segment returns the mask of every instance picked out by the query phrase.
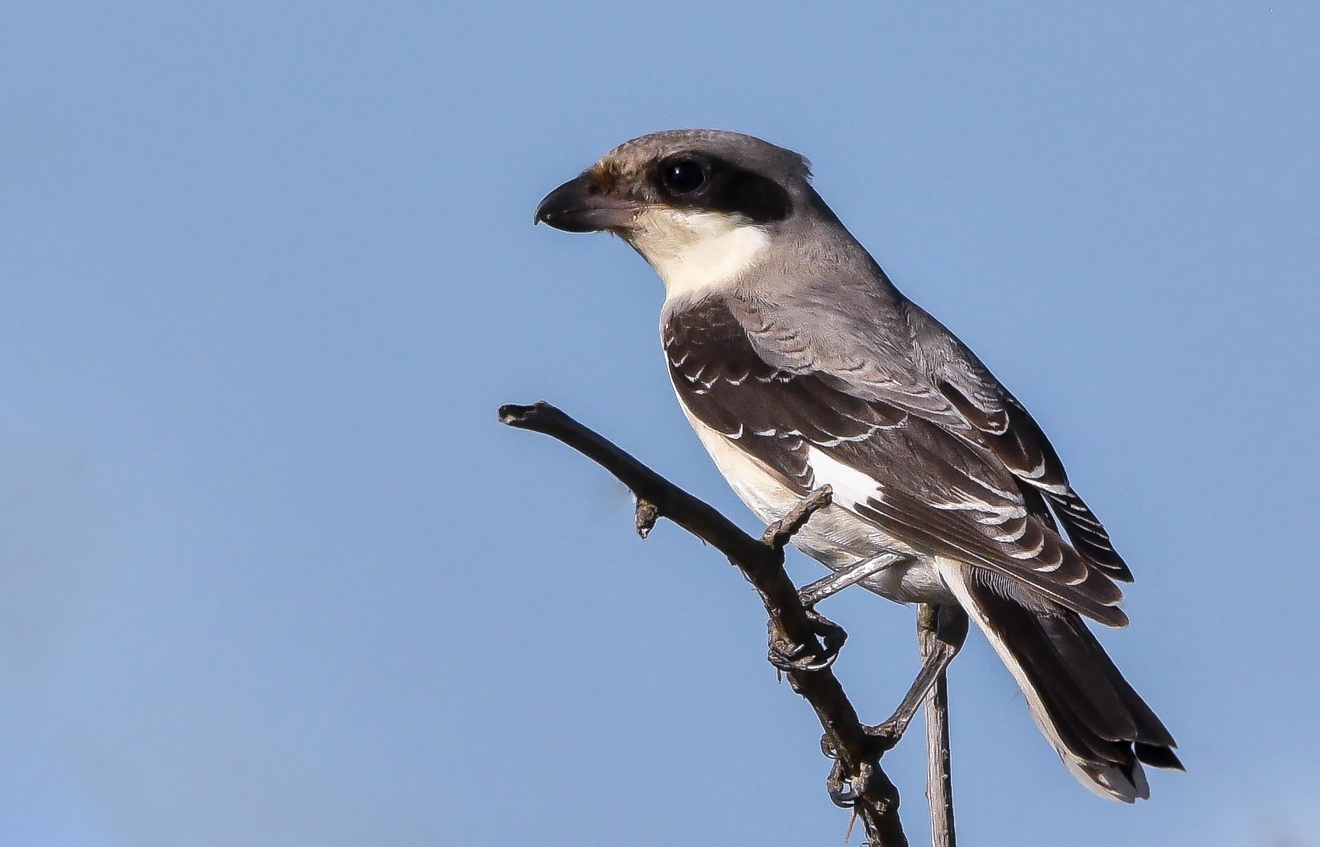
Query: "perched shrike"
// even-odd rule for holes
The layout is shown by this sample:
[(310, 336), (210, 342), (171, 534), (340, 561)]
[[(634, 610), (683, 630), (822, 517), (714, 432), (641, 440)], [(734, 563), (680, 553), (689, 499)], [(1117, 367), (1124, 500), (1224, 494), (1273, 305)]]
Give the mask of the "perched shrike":
[(749, 136), (711, 129), (658, 132), (627, 142), (543, 199), (534, 219), (568, 232), (609, 231), (623, 238), (657, 271), (667, 289), (660, 325), (671, 378), (684, 413), (730, 486), (763, 522), (775, 521), (812, 489), (829, 483), (834, 503), (814, 515), (792, 543), (838, 573), (870, 568), (860, 584), (892, 601), (962, 607), (982, 630), (1021, 688), (1035, 722), (1076, 779), (1099, 795), (1127, 802), (1150, 795), (1142, 764), (1181, 769), (1171, 734), (1120, 673), (1082, 619), (1117, 627), (1127, 624), (1117, 582), (1133, 580), (1102, 525), (1071, 486), (1058, 456), (1033, 418), (962, 342), (897, 289), (811, 186), (809, 164), (801, 155)]

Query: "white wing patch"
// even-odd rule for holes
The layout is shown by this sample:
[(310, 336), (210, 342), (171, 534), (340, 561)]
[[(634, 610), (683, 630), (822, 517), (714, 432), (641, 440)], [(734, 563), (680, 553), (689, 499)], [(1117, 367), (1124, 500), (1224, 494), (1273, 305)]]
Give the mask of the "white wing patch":
[(869, 475), (835, 459), (815, 446), (807, 446), (808, 465), (811, 469), (815, 486), (829, 484), (833, 490), (833, 500), (840, 505), (851, 510), (859, 503), (864, 503), (868, 500), (882, 500), (882, 485)]

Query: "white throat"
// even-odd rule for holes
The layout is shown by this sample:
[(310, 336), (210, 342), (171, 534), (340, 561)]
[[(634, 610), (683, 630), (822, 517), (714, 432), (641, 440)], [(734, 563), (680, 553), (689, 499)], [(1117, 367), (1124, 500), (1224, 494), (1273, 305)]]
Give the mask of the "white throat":
[(762, 228), (735, 216), (712, 212), (683, 211), (665, 208), (650, 208), (637, 217), (638, 228), (628, 233), (628, 241), (658, 273), (666, 287), (666, 300), (704, 293), (731, 284), (751, 267), (770, 244), (770, 235)]

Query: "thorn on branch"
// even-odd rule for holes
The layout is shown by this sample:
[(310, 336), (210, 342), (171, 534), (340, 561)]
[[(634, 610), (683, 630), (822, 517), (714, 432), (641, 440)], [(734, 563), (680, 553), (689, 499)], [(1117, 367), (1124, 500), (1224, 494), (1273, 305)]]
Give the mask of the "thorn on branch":
[(796, 533), (800, 531), (813, 514), (832, 502), (832, 488), (828, 484), (814, 490), (802, 499), (783, 517), (770, 525), (762, 536), (762, 542), (778, 551), (782, 551)]
[(658, 507), (649, 501), (639, 497), (636, 504), (635, 515), (635, 524), (638, 535), (643, 539), (647, 538), (655, 526), (660, 515)]

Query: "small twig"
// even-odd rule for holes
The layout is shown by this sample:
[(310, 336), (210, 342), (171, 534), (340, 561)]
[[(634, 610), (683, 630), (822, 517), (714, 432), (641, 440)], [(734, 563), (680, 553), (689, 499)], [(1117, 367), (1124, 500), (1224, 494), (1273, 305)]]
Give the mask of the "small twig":
[[(818, 616), (808, 613), (784, 567), (783, 546), (812, 513), (828, 502), (828, 491), (815, 492), (759, 540), (747, 534), (712, 507), (676, 486), (618, 447), (549, 404), (541, 402), (531, 406), (505, 405), (498, 410), (501, 423), (546, 434), (576, 449), (612, 473), (640, 499), (654, 507), (656, 517), (667, 518), (723, 552), (756, 589), (769, 616), (771, 629), (797, 654), (821, 657), (829, 653), (817, 636), (823, 630)], [(826, 735), (821, 742), (835, 762), (827, 784), (833, 801), (851, 809), (862, 821), (872, 847), (907, 847), (898, 812), (900, 795), (879, 764), (883, 750), (873, 743), (827, 661), (823, 666), (791, 666), (784, 669), (792, 688), (812, 705)], [(645, 522), (638, 516), (639, 532)]]
[(732, 558), (754, 562), (766, 557), (767, 549), (760, 541), (746, 534), (716, 509), (684, 492), (626, 452), (548, 403), (539, 402), (531, 406), (506, 405), (499, 408), (499, 419), (504, 424), (549, 435), (584, 454), (615, 476), (639, 498), (653, 504), (659, 516), (668, 518)]
[(763, 543), (778, 551), (782, 551), (796, 533), (800, 531), (814, 513), (832, 502), (832, 488), (827, 484), (810, 493), (796, 504), (786, 515), (768, 526), (761, 539)]
[[(932, 847), (956, 847), (956, 840), (952, 793), (950, 739), (948, 721), (947, 673), (941, 672), (925, 696), (924, 703), (927, 756), (927, 784), (926, 791), (931, 821)], [(935, 649), (938, 614), (938, 606), (921, 603), (918, 607), (917, 626), (923, 661), (929, 658)]]

